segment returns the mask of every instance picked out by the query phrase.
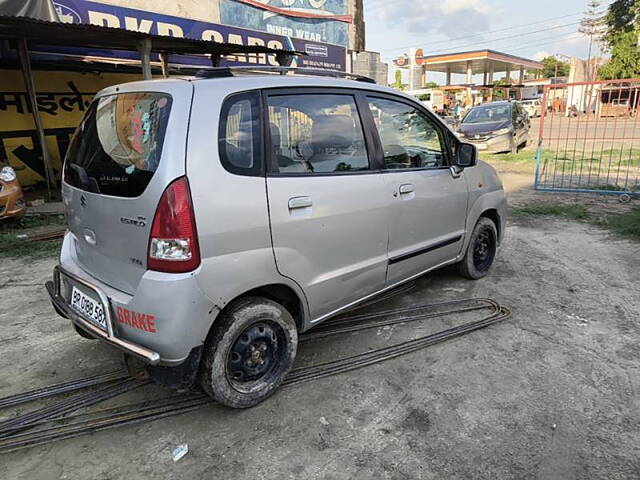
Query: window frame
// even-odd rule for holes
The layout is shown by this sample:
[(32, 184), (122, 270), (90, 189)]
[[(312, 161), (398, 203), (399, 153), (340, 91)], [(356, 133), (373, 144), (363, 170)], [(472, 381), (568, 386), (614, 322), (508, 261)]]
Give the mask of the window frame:
[[(382, 170), (377, 157), (373, 135), (368, 126), (366, 119), (368, 111), (368, 105), (363, 105), (361, 93), (358, 89), (353, 89), (337, 87), (277, 87), (262, 90), (262, 103), (263, 107), (262, 116), (266, 173), (267, 177), (311, 177), (357, 175), (366, 175), (378, 173)], [(280, 172), (271, 170), (274, 160), (270, 129), (266, 128), (269, 123), (269, 97), (300, 95), (320, 95), (318, 94), (333, 95), (343, 95), (353, 97), (365, 142), (365, 147), (369, 163), (369, 170), (322, 172)]]
[[(372, 129), (376, 146), (377, 162), (381, 167), (382, 173), (394, 173), (424, 171), (430, 171), (449, 170), (453, 164), (453, 147), (451, 143), (454, 137), (451, 131), (433, 114), (429, 110), (419, 103), (405, 97), (377, 91), (367, 90), (362, 90), (362, 100), (366, 106), (368, 127), (366, 129)], [(380, 136), (371, 111), (368, 100), (370, 98), (377, 98), (405, 104), (415, 109), (433, 125), (435, 129), (439, 132), (444, 143), (443, 148), (443, 153), (446, 165), (435, 167), (417, 167), (401, 169), (387, 169), (384, 162), (384, 153)]]
[[(262, 96), (259, 90), (246, 90), (232, 93), (225, 97), (220, 108), (217, 143), (219, 160), (224, 169), (230, 173), (242, 176), (259, 177), (263, 177), (265, 173), (265, 133), (264, 122), (262, 112), (264, 109)], [(257, 115), (258, 126), (255, 132), (258, 138), (252, 139), (254, 152), (254, 165), (249, 168), (245, 168), (234, 165), (228, 160), (223, 140), (226, 136), (227, 120), (230, 109), (236, 103), (243, 100), (249, 100), (253, 107), (255, 101), (255, 106), (258, 110)]]

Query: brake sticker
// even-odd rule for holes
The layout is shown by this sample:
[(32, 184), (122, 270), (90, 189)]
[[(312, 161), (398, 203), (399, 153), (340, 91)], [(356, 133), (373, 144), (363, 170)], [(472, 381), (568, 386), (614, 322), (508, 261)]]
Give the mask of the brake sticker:
[(132, 327), (141, 330), (151, 333), (156, 333), (155, 317), (152, 315), (131, 311), (117, 305), (116, 311), (118, 322)]

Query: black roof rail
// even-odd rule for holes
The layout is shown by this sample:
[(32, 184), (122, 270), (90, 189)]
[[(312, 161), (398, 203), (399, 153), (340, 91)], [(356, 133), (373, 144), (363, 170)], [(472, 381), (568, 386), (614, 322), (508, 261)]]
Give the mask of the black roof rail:
[(230, 77), (243, 74), (278, 73), (282, 75), (289, 73), (312, 76), (320, 76), (349, 79), (369, 83), (377, 83), (373, 78), (347, 72), (328, 70), (304, 68), (275, 66), (244, 66), (242, 67), (216, 67), (200, 70), (196, 73), (196, 77), (203, 78), (209, 78)]

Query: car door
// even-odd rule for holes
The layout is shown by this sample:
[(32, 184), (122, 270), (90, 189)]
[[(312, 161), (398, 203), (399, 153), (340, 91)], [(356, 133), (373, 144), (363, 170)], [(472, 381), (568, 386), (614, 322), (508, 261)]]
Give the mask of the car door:
[(386, 186), (382, 175), (369, 156), (372, 134), (364, 131), (355, 94), (347, 90), (335, 89), (280, 89), (265, 92), (263, 103), (266, 107), (265, 123), (269, 126), (268, 153), (270, 157), (267, 185), (273, 249), (279, 271), (299, 284), (305, 292), (313, 321), (318, 321), (351, 303), (384, 288), (387, 262), (388, 224)]
[(385, 195), (388, 201), (389, 233), (387, 287), (432, 268), (454, 260), (461, 251), (465, 232), (468, 192), (463, 173), (454, 173), (450, 168), (450, 152), (448, 146), (450, 132), (429, 112), (407, 99), (385, 94), (371, 93), (365, 98), (369, 108), (371, 127), (376, 133), (377, 150), (384, 168)]

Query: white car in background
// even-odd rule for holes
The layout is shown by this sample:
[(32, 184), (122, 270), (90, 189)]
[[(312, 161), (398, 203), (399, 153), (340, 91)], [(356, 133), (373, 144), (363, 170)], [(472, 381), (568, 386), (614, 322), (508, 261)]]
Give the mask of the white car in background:
[(537, 117), (541, 115), (541, 99), (530, 99), (528, 100), (522, 100), (520, 103), (530, 118)]

